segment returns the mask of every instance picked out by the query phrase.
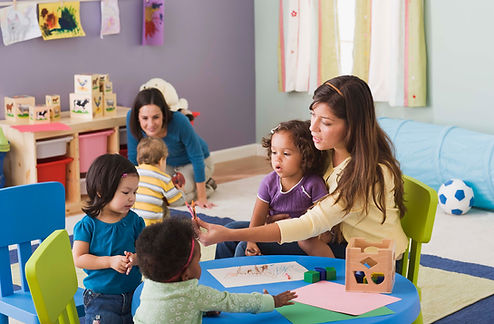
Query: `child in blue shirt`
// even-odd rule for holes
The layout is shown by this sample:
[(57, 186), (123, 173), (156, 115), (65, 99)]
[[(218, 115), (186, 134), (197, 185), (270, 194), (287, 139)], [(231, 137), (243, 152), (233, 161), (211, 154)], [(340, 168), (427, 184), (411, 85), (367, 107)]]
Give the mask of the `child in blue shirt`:
[(97, 319), (101, 323), (132, 323), (131, 306), (133, 292), (141, 281), (141, 274), (137, 266), (137, 258), (135, 252), (135, 241), (145, 226), (143, 219), (134, 212), (130, 210), (135, 201), (139, 178), (136, 168), (129, 160), (117, 154), (106, 154), (97, 158), (89, 168), (86, 179), (87, 192), (89, 200), (83, 210), (87, 215), (74, 226), (74, 243), (73, 250), (74, 262), (77, 267), (83, 268), (87, 275), (83, 282), (86, 289), (84, 293), (85, 317), (85, 324), (91, 324)]

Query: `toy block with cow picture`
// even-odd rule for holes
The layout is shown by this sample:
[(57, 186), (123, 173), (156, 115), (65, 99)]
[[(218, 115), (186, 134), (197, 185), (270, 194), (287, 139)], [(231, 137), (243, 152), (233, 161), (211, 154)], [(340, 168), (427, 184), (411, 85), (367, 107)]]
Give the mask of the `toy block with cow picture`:
[(91, 95), (91, 94), (70, 93), (69, 97), (70, 107), (70, 116), (76, 118), (91, 119), (103, 116), (103, 102), (101, 93), (99, 91)]

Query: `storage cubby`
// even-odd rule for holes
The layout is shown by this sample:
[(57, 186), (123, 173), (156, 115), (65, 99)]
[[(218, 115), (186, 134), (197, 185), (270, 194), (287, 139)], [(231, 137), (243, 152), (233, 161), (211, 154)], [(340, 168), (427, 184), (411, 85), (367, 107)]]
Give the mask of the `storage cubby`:
[[(60, 177), (59, 173), (65, 172), (66, 204), (66, 215), (81, 212), (81, 193), (80, 162), (86, 152), (80, 150), (80, 141), (86, 141), (85, 137), (96, 132), (104, 137), (98, 139), (98, 141), (105, 141), (104, 150), (109, 153), (120, 153), (120, 128), (125, 127), (127, 111), (131, 108), (123, 107), (117, 107), (117, 112), (115, 116), (102, 117), (90, 120), (71, 118), (68, 111), (63, 111), (60, 122), (69, 126), (70, 130), (32, 132), (22, 132), (13, 127), (14, 122), (4, 120), (0, 121), (0, 126), (10, 143), (10, 150), (5, 157), (4, 172), (6, 179), (6, 186), (28, 184), (38, 182), (38, 171), (44, 180), (46, 175)], [(56, 166), (56, 174), (52, 174), (52, 170), (45, 169), (52, 166), (51, 162), (64, 160), (65, 171), (61, 169), (61, 165)]]

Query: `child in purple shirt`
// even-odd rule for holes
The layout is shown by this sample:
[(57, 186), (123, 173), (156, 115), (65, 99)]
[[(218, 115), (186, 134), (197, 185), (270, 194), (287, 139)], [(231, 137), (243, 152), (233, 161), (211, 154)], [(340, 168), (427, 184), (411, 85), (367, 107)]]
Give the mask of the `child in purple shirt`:
[[(272, 130), (270, 136), (263, 138), (262, 144), (268, 151), (268, 157), (274, 170), (263, 179), (259, 188), (253, 214), (250, 222), (232, 222), (226, 226), (233, 228), (256, 227), (282, 219), (298, 217), (305, 213), (316, 201), (329, 193), (321, 176), (325, 165), (325, 152), (320, 151), (315, 148), (309, 128), (311, 122), (305, 121), (293, 120), (281, 123)], [(283, 254), (302, 254), (315, 255), (311, 252), (319, 243), (318, 238), (316, 237), (299, 242), (281, 244), (275, 243), (238, 242), (226, 242), (217, 244), (216, 258), (240, 256)]]

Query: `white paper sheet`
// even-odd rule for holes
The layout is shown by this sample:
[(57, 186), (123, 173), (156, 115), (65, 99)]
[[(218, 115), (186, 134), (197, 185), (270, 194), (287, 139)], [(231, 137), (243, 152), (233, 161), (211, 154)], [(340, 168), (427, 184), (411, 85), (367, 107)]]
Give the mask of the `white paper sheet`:
[(290, 262), (276, 263), (267, 264), (239, 266), (224, 268), (212, 269), (208, 269), (208, 272), (222, 284), (225, 288), (261, 284), (289, 281), (302, 280), (304, 279), (304, 274), (307, 270), (306, 268), (294, 261)]

